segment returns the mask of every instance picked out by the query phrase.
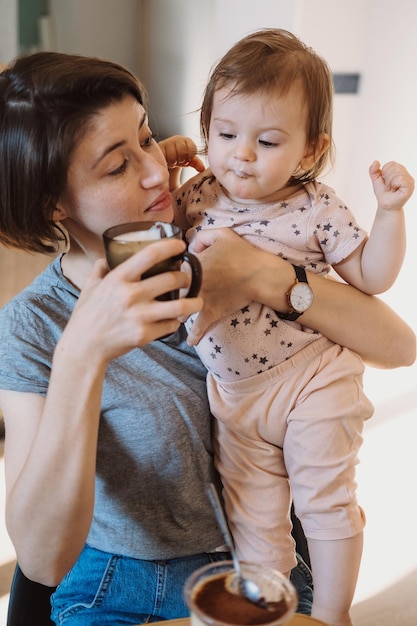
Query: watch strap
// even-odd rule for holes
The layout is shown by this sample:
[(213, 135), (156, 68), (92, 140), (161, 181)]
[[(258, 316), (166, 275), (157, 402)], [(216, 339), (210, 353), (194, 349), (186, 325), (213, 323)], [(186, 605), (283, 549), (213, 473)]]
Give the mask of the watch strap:
[(291, 313), (281, 313), (277, 311), (275, 311), (275, 312), (279, 318), (284, 320), (291, 321), (295, 321), (303, 314), (298, 312), (294, 311)]
[(305, 269), (301, 266), (293, 265), (293, 267), (295, 271), (296, 277), (298, 282), (303, 282), (308, 283), (307, 277)]
[[(281, 319), (289, 321), (295, 321), (304, 313), (296, 312), (291, 306), (291, 310), (287, 313), (283, 313), (275, 311), (276, 315)], [(304, 282), (308, 284), (307, 276), (304, 267), (292, 264), (295, 272), (296, 278), (295, 285), (299, 282)], [(286, 295), (289, 296), (291, 290), (294, 285), (293, 285), (290, 290)]]

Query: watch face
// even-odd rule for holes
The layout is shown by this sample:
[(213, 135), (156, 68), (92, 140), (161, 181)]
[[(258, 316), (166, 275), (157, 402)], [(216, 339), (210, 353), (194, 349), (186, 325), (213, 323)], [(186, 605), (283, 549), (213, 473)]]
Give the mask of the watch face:
[(304, 282), (300, 282), (293, 286), (289, 298), (292, 307), (296, 312), (301, 313), (305, 312), (311, 305), (313, 300), (313, 293), (309, 285)]

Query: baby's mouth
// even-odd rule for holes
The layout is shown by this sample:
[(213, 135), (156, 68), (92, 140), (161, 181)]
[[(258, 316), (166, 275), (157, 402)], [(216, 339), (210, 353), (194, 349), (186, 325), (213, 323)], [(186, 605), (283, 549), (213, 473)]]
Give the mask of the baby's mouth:
[(251, 177), (251, 174), (247, 173), (249, 172), (235, 170), (234, 171), (235, 176), (242, 179), (246, 179)]

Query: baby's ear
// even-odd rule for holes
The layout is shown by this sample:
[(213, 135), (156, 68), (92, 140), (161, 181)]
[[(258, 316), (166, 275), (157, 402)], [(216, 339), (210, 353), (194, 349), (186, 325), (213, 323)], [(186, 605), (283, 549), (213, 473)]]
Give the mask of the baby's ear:
[(302, 170), (307, 171), (311, 170), (315, 164), (326, 150), (329, 148), (330, 140), (329, 135), (325, 133), (321, 133), (318, 140), (316, 146), (310, 144), (307, 148), (302, 160), (301, 159), (300, 165)]

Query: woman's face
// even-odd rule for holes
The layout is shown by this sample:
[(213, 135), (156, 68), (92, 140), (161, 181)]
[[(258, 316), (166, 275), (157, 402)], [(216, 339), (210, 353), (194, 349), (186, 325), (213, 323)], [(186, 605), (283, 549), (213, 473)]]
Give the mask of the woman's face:
[(131, 96), (127, 96), (121, 101), (110, 105), (100, 111), (88, 126), (86, 132), (73, 153), (68, 173), (66, 192), (61, 197), (57, 205), (57, 219), (62, 222), (70, 234), (86, 251), (102, 250), (102, 232), (111, 226), (132, 221), (173, 221), (173, 213), (171, 195), (169, 189), (169, 175), (164, 157), (149, 128), (145, 109)]

